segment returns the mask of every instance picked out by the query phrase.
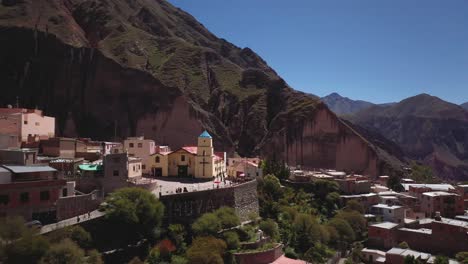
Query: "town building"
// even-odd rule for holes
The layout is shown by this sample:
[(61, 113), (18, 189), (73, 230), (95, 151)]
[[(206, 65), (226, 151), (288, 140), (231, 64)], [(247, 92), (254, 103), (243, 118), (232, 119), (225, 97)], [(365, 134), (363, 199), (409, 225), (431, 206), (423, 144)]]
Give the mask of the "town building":
[(55, 118), (51, 117), (45, 116), (41, 110), (34, 109), (14, 108), (0, 108), (0, 134), (7, 135), (16, 135), (21, 142), (32, 142), (53, 137), (55, 136)]
[(395, 248), (393, 248), (386, 252), (386, 263), (399, 264), (404, 264), (405, 262), (405, 258), (408, 256), (412, 256), (419, 263), (428, 263), (428, 262), (431, 258), (431, 254), (430, 254), (409, 249)]
[(226, 158), (226, 152), (214, 152), (212, 137), (206, 130), (198, 138), (198, 146), (187, 146), (171, 152), (163, 152), (152, 154), (146, 163), (150, 166), (149, 170), (153, 176), (172, 177), (183, 177), (203, 179), (210, 179), (217, 177), (225, 176), (226, 170), (225, 162)]
[(340, 196), (342, 205), (345, 206), (349, 201), (354, 200), (358, 202), (362, 205), (366, 212), (370, 212), (370, 207), (379, 203), (379, 197), (377, 194), (373, 193), (367, 193), (367, 194), (347, 195), (342, 195)]
[(399, 224), (390, 222), (384, 222), (376, 224), (369, 225), (368, 230), (368, 245), (375, 248), (386, 249), (393, 247), (397, 244), (396, 232), (395, 232)]
[(363, 258), (366, 262), (364, 263), (377, 264), (385, 263), (386, 259), (386, 252), (384, 251), (379, 250), (375, 249), (363, 248), (361, 251), (362, 256)]
[(18, 149), (4, 149), (0, 150), (0, 164), (19, 165), (32, 165), (36, 163), (37, 162), (37, 158), (38, 152), (36, 149), (16, 148)]
[(227, 175), (231, 178), (240, 178), (245, 177), (247, 178), (262, 177), (263, 175), (262, 169), (259, 162), (256, 157), (254, 160), (245, 159), (245, 160), (240, 159), (233, 162), (233, 160), (229, 159), (228, 160)]
[(354, 194), (369, 193), (370, 191), (371, 184), (367, 177), (362, 176), (358, 175), (351, 175), (344, 178), (339, 178), (334, 180), (339, 184), (340, 191), (345, 194)]
[(422, 193), (420, 210), (425, 213), (426, 217), (434, 217), (438, 211), (443, 217), (452, 218), (456, 216), (464, 213), (464, 201), (462, 197), (456, 193), (452, 193), (440, 191), (435, 191), (431, 192), (426, 192)]
[(104, 157), (103, 162), (104, 176), (101, 182), (102, 188), (104, 193), (108, 193), (120, 188), (127, 187), (128, 185), (128, 181), (134, 178), (142, 178), (142, 159), (130, 156), (126, 153), (117, 153), (115, 154), (109, 154)]
[(405, 211), (406, 209), (402, 206), (396, 205), (379, 204), (371, 206), (371, 213), (373, 214), (382, 216), (383, 220), (400, 224), (404, 223), (405, 215)]
[[(0, 149), (16, 148), (20, 148), (21, 146), (21, 142), (17, 134), (4, 134), (0, 133)], [(1, 128), (0, 130), (1, 132)]]
[(414, 226), (414, 224), (410, 227), (401, 227), (395, 223), (386, 223), (371, 225), (368, 228), (368, 246), (378, 248), (387, 249), (395, 246), (402, 242), (406, 242), (411, 249), (445, 255), (452, 256), (459, 252), (468, 251), (468, 222), (447, 218), (440, 217), (440, 215), (436, 215), (434, 219), (427, 218), (418, 220)]
[(51, 157), (72, 158), (76, 157), (76, 149), (80, 150), (80, 148), (84, 149), (85, 148), (83, 143), (76, 140), (77, 139), (69, 138), (58, 137), (56, 138), (52, 138), (45, 140), (41, 140), (40, 147), (42, 151), (42, 155)]
[(69, 194), (69, 189), (65, 180), (59, 178), (56, 170), (48, 166), (32, 165), (25, 166), (21, 165), (4, 165), (0, 167), (0, 216), (18, 215), (22, 216), (28, 221), (33, 219), (41, 221), (43, 223), (50, 223), (56, 220), (56, 202), (62, 196)]
[(148, 165), (152, 162), (149, 159), (151, 155), (153, 155), (156, 151), (156, 145), (154, 140), (146, 139), (143, 137), (128, 137), (124, 142), (124, 151), (126, 151), (130, 157), (139, 157), (142, 161), (142, 170), (143, 174), (151, 174), (151, 167)]

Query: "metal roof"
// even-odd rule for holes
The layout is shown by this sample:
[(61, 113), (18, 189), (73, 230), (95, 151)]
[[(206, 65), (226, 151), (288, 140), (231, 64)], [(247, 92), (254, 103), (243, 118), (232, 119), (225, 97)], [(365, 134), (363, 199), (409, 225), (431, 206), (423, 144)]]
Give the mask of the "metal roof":
[(10, 171), (14, 173), (24, 173), (43, 172), (56, 172), (57, 170), (49, 166), (39, 165), (26, 166), (14, 165), (3, 165), (3, 167)]
[(103, 167), (102, 165), (94, 164), (83, 164), (78, 166), (80, 170), (85, 171), (99, 171), (103, 169), (102, 167)]
[(212, 138), (212, 137), (206, 130), (198, 137), (205, 138)]

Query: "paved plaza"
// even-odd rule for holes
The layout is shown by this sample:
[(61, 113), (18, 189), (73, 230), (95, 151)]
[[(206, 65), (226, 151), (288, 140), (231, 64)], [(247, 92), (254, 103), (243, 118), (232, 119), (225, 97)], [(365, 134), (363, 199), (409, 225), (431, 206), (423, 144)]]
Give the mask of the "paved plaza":
[(227, 180), (226, 181), (214, 180), (205, 181), (193, 179), (174, 178), (170, 179), (162, 178), (158, 178), (156, 179), (158, 187), (152, 192), (158, 196), (160, 192), (162, 196), (166, 195), (173, 194), (177, 193), (178, 188), (182, 189), (183, 193), (184, 189), (188, 192), (199, 191), (211, 189), (222, 188), (231, 186), (235, 184)]

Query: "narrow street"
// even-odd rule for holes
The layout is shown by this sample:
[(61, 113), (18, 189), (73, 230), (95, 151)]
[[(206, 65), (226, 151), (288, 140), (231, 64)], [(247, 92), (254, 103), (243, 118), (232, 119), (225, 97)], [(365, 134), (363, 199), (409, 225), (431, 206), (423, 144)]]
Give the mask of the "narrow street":
[(42, 226), (40, 230), (40, 234), (45, 234), (65, 227), (74, 225), (91, 220), (101, 217), (105, 215), (105, 213), (97, 210), (96, 210), (89, 212), (89, 216), (86, 212), (86, 214), (79, 215), (79, 216), (63, 220), (59, 222), (47, 225)]

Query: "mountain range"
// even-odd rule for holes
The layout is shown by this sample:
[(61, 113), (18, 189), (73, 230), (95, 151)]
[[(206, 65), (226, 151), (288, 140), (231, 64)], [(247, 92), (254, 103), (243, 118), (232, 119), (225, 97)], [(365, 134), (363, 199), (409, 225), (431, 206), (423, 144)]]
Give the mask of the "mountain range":
[(380, 134), (397, 144), (408, 158), (422, 162), (432, 167), (438, 176), (445, 179), (464, 180), (468, 179), (468, 112), (458, 105), (444, 101), (439, 98), (426, 94), (422, 94), (403, 100), (396, 104), (384, 106), (372, 106), (345, 117), (350, 121), (366, 129)]
[(376, 105), (367, 101), (357, 100), (353, 100), (347, 97), (342, 96), (337, 93), (332, 93), (320, 99), (332, 110), (332, 111), (338, 115), (344, 115), (353, 114), (359, 111), (370, 107)]
[(385, 144), (374, 144), (350, 124), (336, 117), (319, 98), (294, 90), (259, 56), (249, 48), (241, 48), (215, 36), (191, 15), (163, 0), (3, 0), (0, 5), (0, 77), (2, 88), (1, 106), (18, 102), (23, 107), (42, 108), (46, 114), (56, 116), (58, 134), (62, 136), (78, 136), (106, 140), (112, 138), (116, 140), (129, 136), (142, 135), (174, 148), (195, 143), (198, 134), (205, 128), (214, 136), (215, 148), (246, 156), (259, 155), (310, 168), (334, 168), (374, 175), (393, 172), (401, 168), (402, 163)]

